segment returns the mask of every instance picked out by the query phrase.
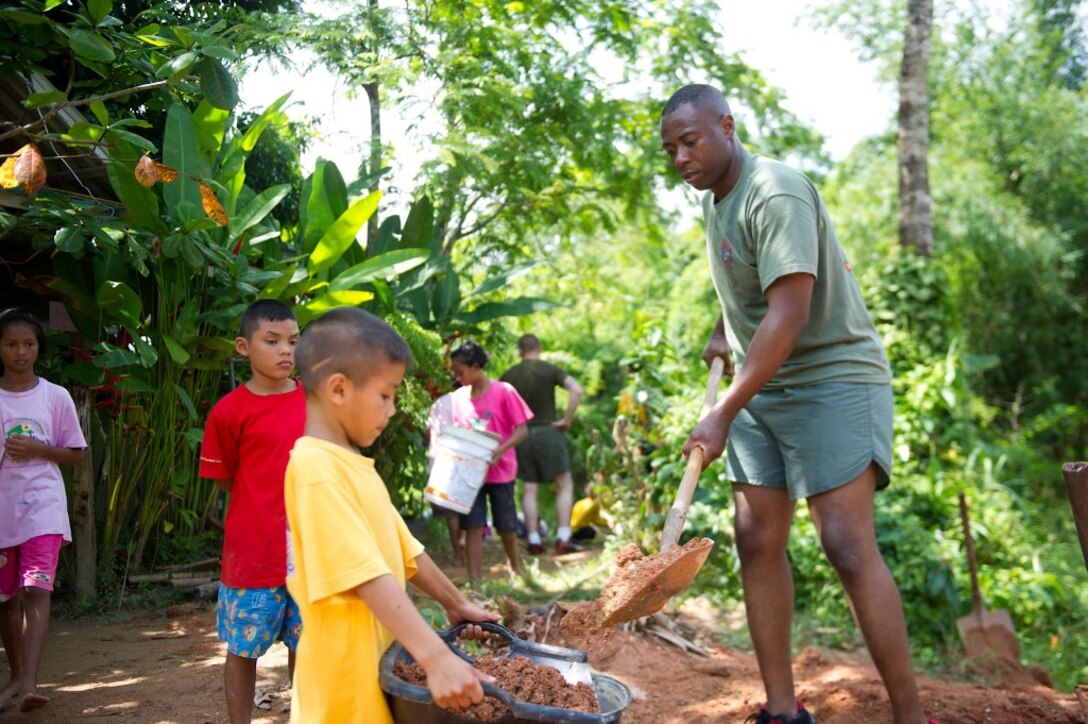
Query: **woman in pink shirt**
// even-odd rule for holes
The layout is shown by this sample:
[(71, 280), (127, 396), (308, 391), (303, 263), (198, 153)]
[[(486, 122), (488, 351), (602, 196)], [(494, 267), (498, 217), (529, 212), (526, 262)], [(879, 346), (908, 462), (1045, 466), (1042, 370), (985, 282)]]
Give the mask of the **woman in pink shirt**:
[[(454, 420), (456, 424), (490, 431), (500, 436), (501, 442), (494, 453), (482, 487), (470, 512), (461, 517), (461, 525), (466, 531), (466, 555), (470, 581), (480, 581), (483, 552), (482, 529), (487, 522), (487, 506), (490, 499), (492, 521), (502, 540), (512, 576), (518, 572), (517, 513), (514, 492), (517, 464), (514, 448), (527, 436), (527, 422), (532, 416), (532, 412), (513, 387), (507, 383), (490, 379), (484, 370), (489, 359), (485, 349), (469, 340), (450, 353), (451, 369), (461, 386), (454, 395), (469, 398), (474, 416), (472, 420)], [(468, 409), (463, 405), (458, 409)]]
[(0, 634), (12, 676), (0, 693), (0, 712), (17, 705), (23, 713), (45, 706), (50, 699), (37, 691), (37, 678), (48, 627), (51, 599), (60, 546), (72, 542), (64, 486), (59, 464), (77, 464), (82, 460), (86, 444), (72, 399), (65, 389), (37, 376), (33, 367), (46, 346), (44, 329), (34, 317), (16, 308), (0, 312), (0, 423), (3, 434), (0, 444)]

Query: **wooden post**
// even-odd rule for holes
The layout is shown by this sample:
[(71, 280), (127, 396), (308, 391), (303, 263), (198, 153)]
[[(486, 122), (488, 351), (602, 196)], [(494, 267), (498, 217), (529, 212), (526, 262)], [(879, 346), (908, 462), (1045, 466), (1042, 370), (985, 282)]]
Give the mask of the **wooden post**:
[(90, 442), (93, 437), (93, 400), (90, 391), (81, 385), (73, 385), (71, 389), (78, 415), (80, 426), (89, 443), (82, 462), (74, 468), (72, 487), (72, 525), (74, 549), (76, 558), (75, 590), (80, 599), (94, 599), (96, 595), (96, 549), (94, 503), (94, 456)]
[(1071, 505), (1080, 543), (1086, 566), (1088, 568), (1088, 462), (1071, 462), (1063, 465), (1063, 471), (1068, 495)]

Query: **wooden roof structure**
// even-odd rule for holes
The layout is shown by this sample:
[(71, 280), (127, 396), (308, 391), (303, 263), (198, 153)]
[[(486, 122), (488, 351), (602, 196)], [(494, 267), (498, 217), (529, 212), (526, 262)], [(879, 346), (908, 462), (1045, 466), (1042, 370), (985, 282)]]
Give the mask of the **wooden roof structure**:
[[(69, 146), (58, 140), (47, 140), (38, 143), (45, 161), (47, 176), (46, 188), (63, 194), (96, 202), (108, 207), (119, 205), (110, 184), (104, 163), (108, 158), (108, 152), (102, 147)], [(45, 113), (45, 109), (27, 109), (23, 103), (31, 93), (55, 90), (54, 85), (37, 73), (27, 76), (12, 74), (0, 79), (0, 135), (40, 119)], [(47, 122), (48, 130), (55, 133), (64, 133), (77, 123), (86, 122), (86, 118), (75, 108), (64, 108)], [(2, 189), (0, 193), (0, 207), (21, 208), (25, 205), (26, 197), (16, 190)], [(0, 141), (0, 154), (12, 154), (31, 140), (19, 134)]]
[[(0, 309), (20, 305), (44, 320), (56, 316), (55, 302), (50, 309), (49, 300), (58, 301), (61, 297), (46, 285), (54, 273), (52, 253), (41, 242), (43, 237), (51, 238), (55, 230), (38, 225), (21, 225), (6, 233), (0, 231)], [(70, 146), (58, 140), (48, 139), (35, 142), (42, 154), (47, 174), (46, 184), (38, 194), (47, 191), (63, 195), (75, 201), (85, 203), (89, 214), (122, 213), (124, 208), (119, 202), (110, 184), (105, 163), (109, 157), (104, 147)], [(31, 93), (55, 90), (54, 86), (41, 74), (12, 74), (0, 79), (0, 137), (39, 119), (48, 112), (44, 109), (28, 109), (23, 103)], [(49, 132), (60, 134), (87, 120), (77, 109), (66, 107), (54, 115), (45, 123)], [(0, 189), (0, 211), (18, 216), (30, 201), (22, 189)], [(10, 155), (34, 139), (24, 134), (14, 134), (0, 140), (0, 154)], [(39, 133), (44, 129), (39, 125), (31, 131)]]

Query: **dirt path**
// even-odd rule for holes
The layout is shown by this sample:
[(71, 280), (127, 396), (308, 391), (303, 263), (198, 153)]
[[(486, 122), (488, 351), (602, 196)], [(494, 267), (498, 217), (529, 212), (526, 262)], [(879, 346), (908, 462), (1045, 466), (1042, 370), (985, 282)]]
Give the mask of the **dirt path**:
[[(165, 613), (147, 613), (111, 623), (94, 620), (53, 621), (40, 676), (42, 691), (52, 699), (46, 707), (27, 715), (9, 711), (0, 715), (0, 722), (68, 722), (86, 719), (133, 722), (195, 724), (227, 721), (222, 682), (224, 652), (216, 636), (214, 604), (174, 606)], [(276, 691), (286, 703), (289, 693), (278, 691), (287, 684), (287, 651), (280, 643), (258, 662), (258, 688)], [(290, 718), (275, 707), (267, 714), (255, 710), (254, 722), (286, 722)]]
[[(99, 718), (109, 721), (190, 724), (227, 722), (222, 690), (223, 649), (216, 638), (214, 605), (188, 604), (114, 621), (92, 619), (53, 622), (42, 668), (42, 690), (53, 699), (45, 709), (29, 714), (0, 713), (0, 722), (68, 722)], [(547, 643), (572, 646), (589, 651), (593, 667), (622, 680), (636, 697), (622, 718), (624, 724), (696, 724), (741, 721), (762, 702), (761, 684), (753, 656), (712, 645), (709, 657), (686, 653), (651, 636), (615, 630), (589, 641), (568, 638), (558, 625), (549, 625)], [(1085, 715), (1073, 694), (1061, 694), (1037, 684), (1026, 672), (1005, 672), (1003, 685), (993, 687), (924, 678), (919, 682), (929, 714), (944, 724), (1084, 724)], [(860, 655), (809, 649), (797, 656), (795, 667), (799, 694), (822, 724), (890, 723), (884, 690), (872, 666)], [(255, 711), (254, 723), (286, 722), (289, 717), (281, 709), (288, 700), (285, 650), (280, 644), (259, 662), (259, 687), (279, 695), (269, 711)], [(685, 618), (687, 625), (700, 626), (694, 619)]]

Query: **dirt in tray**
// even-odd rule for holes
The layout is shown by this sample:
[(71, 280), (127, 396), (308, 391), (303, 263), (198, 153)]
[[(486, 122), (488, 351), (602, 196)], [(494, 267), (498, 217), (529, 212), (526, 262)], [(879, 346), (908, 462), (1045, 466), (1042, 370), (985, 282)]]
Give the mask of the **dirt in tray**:
[[(543, 664), (536, 664), (521, 655), (501, 658), (481, 657), (475, 660), (475, 668), (496, 678), (496, 685), (519, 700), (530, 704), (593, 713), (599, 712), (599, 704), (593, 687), (583, 683), (569, 684), (556, 668)], [(508, 714), (509, 710), (503, 702), (493, 697), (485, 696), (483, 701), (465, 708), (450, 708), (451, 712), (465, 719), (487, 721), (499, 719)], [(397, 661), (394, 666), (394, 675), (408, 683), (419, 686), (426, 686), (426, 675), (420, 664)]]

